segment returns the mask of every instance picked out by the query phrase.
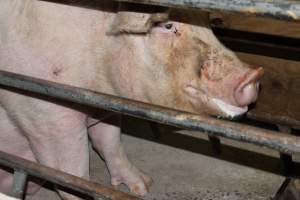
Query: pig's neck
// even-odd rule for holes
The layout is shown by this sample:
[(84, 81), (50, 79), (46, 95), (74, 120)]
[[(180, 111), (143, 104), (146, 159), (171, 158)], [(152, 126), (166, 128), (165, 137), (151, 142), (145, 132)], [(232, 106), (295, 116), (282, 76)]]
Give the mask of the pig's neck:
[(144, 91), (142, 89), (137, 77), (139, 76), (137, 69), (138, 69), (137, 63), (135, 60), (137, 56), (132, 54), (133, 48), (127, 44), (121, 37), (109, 36), (105, 36), (106, 38), (104, 42), (100, 46), (96, 48), (96, 52), (95, 56), (97, 57), (96, 70), (96, 75), (95, 82), (91, 85), (93, 85), (93, 90), (99, 91), (107, 93), (137, 100), (142, 101), (146, 101), (143, 94)]

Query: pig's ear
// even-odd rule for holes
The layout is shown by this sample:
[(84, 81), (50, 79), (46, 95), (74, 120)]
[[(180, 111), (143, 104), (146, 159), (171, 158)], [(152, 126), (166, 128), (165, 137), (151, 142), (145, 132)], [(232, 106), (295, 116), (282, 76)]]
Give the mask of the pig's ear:
[(110, 29), (107, 33), (110, 35), (116, 35), (124, 33), (143, 34), (144, 34), (148, 33), (154, 24), (167, 21), (168, 19), (168, 14), (169, 16), (167, 9), (162, 12), (155, 12), (154, 10), (148, 11), (150, 10), (144, 10), (139, 8), (138, 10), (133, 9), (129, 9), (133, 7), (132, 6), (130, 7), (126, 4), (120, 4), (118, 13), (116, 15), (111, 25)]

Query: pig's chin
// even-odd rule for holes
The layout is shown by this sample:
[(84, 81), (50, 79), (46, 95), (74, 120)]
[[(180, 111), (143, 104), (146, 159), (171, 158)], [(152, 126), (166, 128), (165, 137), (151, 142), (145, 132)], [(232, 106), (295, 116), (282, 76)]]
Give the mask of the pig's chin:
[[(229, 104), (224, 101), (220, 99), (214, 98), (212, 98), (212, 101), (223, 114), (224, 112), (225, 117), (233, 118), (242, 115), (248, 111), (248, 106), (240, 107), (234, 106), (230, 104)], [(222, 116), (223, 118), (223, 115)]]

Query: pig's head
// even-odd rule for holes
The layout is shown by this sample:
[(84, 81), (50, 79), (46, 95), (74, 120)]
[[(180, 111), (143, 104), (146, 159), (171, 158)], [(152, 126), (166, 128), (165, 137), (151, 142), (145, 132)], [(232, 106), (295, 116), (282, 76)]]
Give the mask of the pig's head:
[(197, 113), (205, 112), (216, 116), (233, 117), (241, 115), (247, 112), (249, 104), (256, 101), (258, 95), (259, 79), (263, 73), (263, 68), (252, 69), (246, 64), (239, 60), (234, 53), (222, 45), (215, 36), (209, 27), (207, 14), (191, 11), (172, 9), (165, 12), (159, 13), (152, 12), (144, 13), (127, 10), (119, 12), (116, 16), (111, 27), (110, 33), (118, 42), (119, 48), (113, 53), (118, 55), (114, 62), (121, 74), (115, 77), (115, 82), (118, 82), (116, 89), (121, 95), (143, 101)]

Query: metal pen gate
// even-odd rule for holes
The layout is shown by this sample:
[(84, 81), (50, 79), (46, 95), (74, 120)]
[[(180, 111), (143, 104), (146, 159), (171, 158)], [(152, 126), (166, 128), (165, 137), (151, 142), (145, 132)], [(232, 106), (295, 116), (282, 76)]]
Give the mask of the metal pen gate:
[[(18, 74), (2, 71), (0, 71), (0, 88), (19, 92), (26, 91), (43, 95), (45, 97), (50, 97), (91, 107), (97, 109), (102, 109), (116, 112), (160, 123), (179, 127), (185, 129), (199, 131), (203, 131), (208, 134), (211, 140), (217, 147), (220, 146), (219, 137), (250, 143), (276, 150), (281, 153), (283, 158), (291, 161), (290, 155), (296, 153), (300, 153), (300, 137), (241, 124), (214, 118), (202, 115), (198, 115), (135, 101), (71, 86), (43, 80)], [(28, 175), (39, 177), (58, 185), (74, 190), (92, 197), (95, 199), (127, 199), (129, 200), (138, 198), (116, 190), (72, 176), (62, 172), (1, 152), (0, 153), (0, 165), (14, 169), (14, 184), (10, 195), (20, 199), (24, 194), (24, 188)], [(209, 11), (231, 12), (245, 15), (254, 15), (292, 21), (300, 21), (300, 2), (292, 1), (273, 1), (263, 0), (259, 1), (247, 0), (160, 0), (118, 0), (121, 2), (126, 2), (147, 4), (170, 7), (176, 7)], [(295, 54), (300, 52), (300, 47), (298, 48), (283, 48), (289, 52), (288, 58), (298, 60), (299, 58)], [(221, 40), (234, 43), (236, 40), (221, 35)], [(252, 40), (244, 39), (237, 42), (250, 44)], [(267, 48), (269, 46), (259, 42), (254, 44), (260, 46)], [(279, 50), (285, 44), (280, 44), (276, 46)], [(192, 133), (197, 139), (198, 133)], [(270, 55), (268, 50), (263, 53)], [(258, 49), (253, 47), (252, 51)]]

